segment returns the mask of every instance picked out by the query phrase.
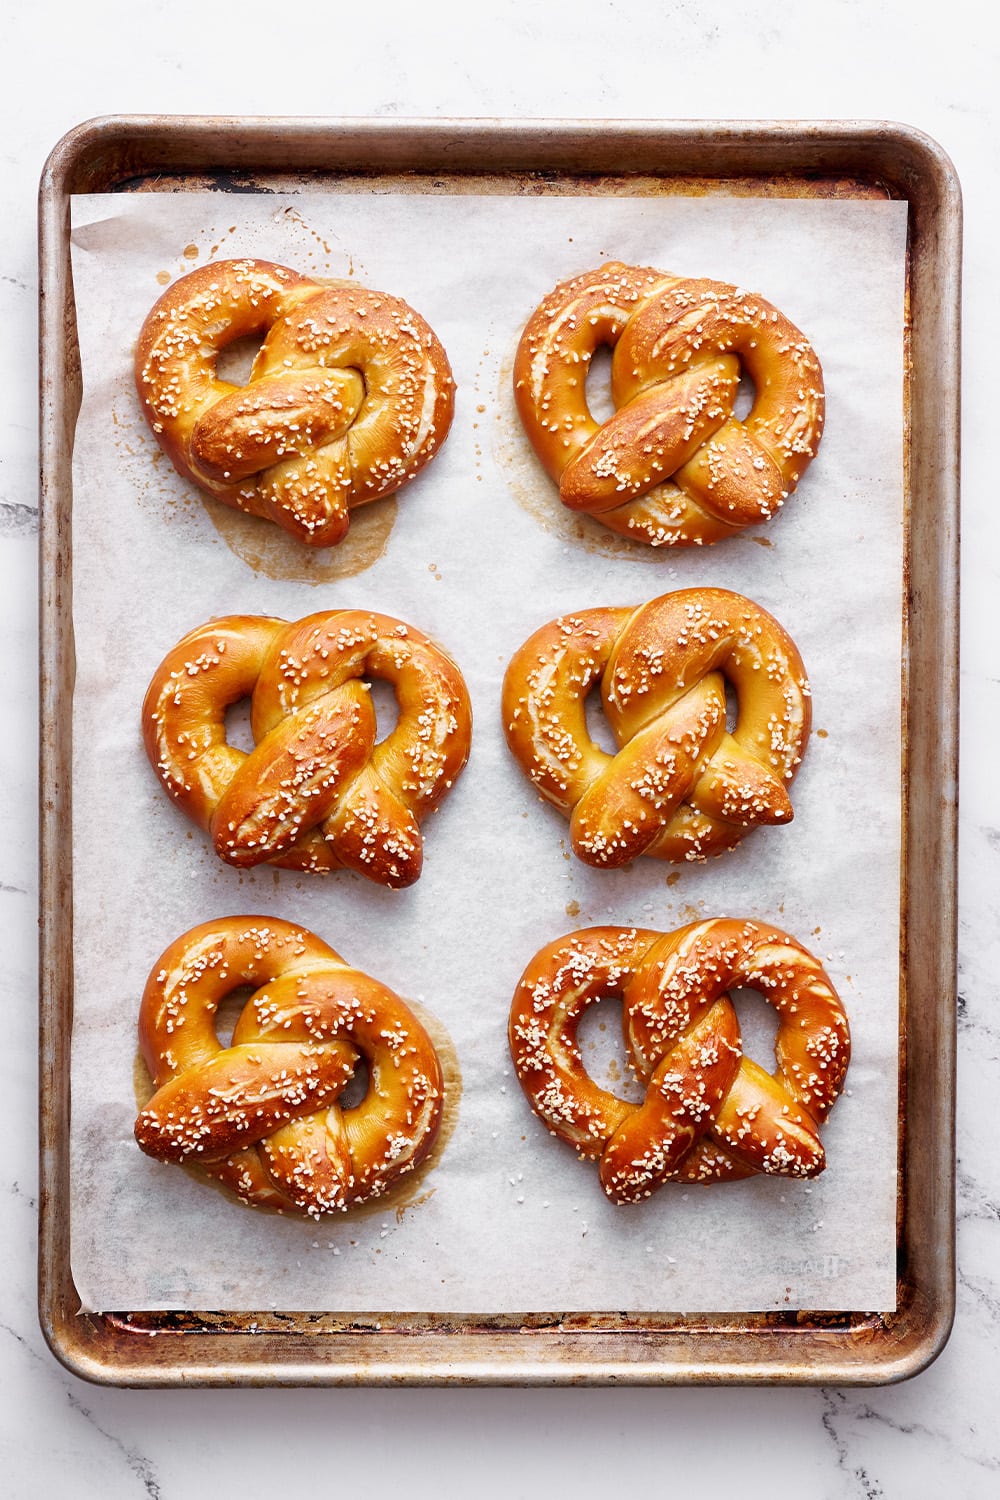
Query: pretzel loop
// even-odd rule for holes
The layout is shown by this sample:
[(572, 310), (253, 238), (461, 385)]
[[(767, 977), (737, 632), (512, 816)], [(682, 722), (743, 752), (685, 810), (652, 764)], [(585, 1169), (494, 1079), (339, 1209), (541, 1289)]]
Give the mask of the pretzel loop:
[[(825, 1168), (825, 1155), (817, 1132), (842, 1089), (850, 1054), (849, 1028), (842, 1005), (819, 962), (793, 938), (776, 927), (718, 917), (663, 934), (647, 929), (603, 927), (579, 931), (542, 949), (529, 964), (515, 992), (509, 1020), (510, 1050), (521, 1085), (532, 1107), (553, 1132), (584, 1156), (600, 1159), (600, 1180), (607, 1195), (619, 1203), (641, 1201), (666, 1181), (710, 1182), (762, 1174), (812, 1178)], [(622, 999), (624, 1040), (631, 1065), (646, 1088), (645, 1100), (635, 1106), (598, 1087), (586, 1072), (576, 1035), (583, 1013), (591, 1003), (616, 995)], [(741, 985), (757, 989), (779, 1014), (773, 1075), (743, 1055), (739, 1024), (728, 991)]]
[[(572, 846), (579, 859), (598, 868), (618, 868), (642, 854), (674, 861), (703, 859), (731, 847), (757, 825), (786, 823), (794, 815), (787, 788), (801, 762), (811, 723), (809, 691), (802, 660), (789, 636), (772, 616), (745, 597), (719, 589), (690, 589), (664, 595), (636, 609), (588, 609), (544, 625), (514, 655), (505, 674), (502, 703), (505, 731), (510, 749), (543, 797), (569, 816)], [(584, 711), (588, 692), (600, 680), (605, 714), (621, 749), (612, 757), (591, 740)], [(728, 728), (727, 687), (738, 701), (735, 723)]]
[[(179, 473), (229, 505), (273, 521), (310, 546), (333, 546), (347, 534), (351, 509), (396, 491), (416, 476), (447, 437), (454, 409), (454, 382), (445, 352), (431, 329), (405, 301), (346, 282), (317, 282), (271, 262), (250, 259), (206, 264), (168, 288), (144, 321), (135, 360), (136, 386), (147, 422)], [(237, 339), (265, 334), (244, 388), (218, 378), (218, 355)]]
[[(361, 611), (342, 610), (315, 614), (292, 624), (273, 618), (235, 616), (209, 622), (190, 633), (168, 654), (152, 678), (143, 707), (143, 734), (149, 758), (169, 796), (211, 836), (218, 857), (239, 868), (268, 863), (293, 870), (328, 871), (346, 866), (390, 888), (410, 885), (423, 867), (420, 819), (437, 806), (466, 764), (471, 733), (471, 712), (465, 683), (452, 660), (421, 632), (390, 617)], [(382, 678), (393, 684), (400, 707), (396, 726), (380, 743), (367, 680)], [(249, 696), (255, 747), (250, 755), (226, 742), (226, 709)]]
[[(405, 1004), (385, 986), (354, 969), (311, 933), (279, 919), (226, 918), (192, 929), (168, 948), (150, 974), (140, 1007), (140, 1046), (156, 1090), (136, 1122), (135, 1135), (142, 1150), (160, 1160), (196, 1164), (250, 1204), (315, 1216), (379, 1197), (399, 1176), (417, 1166), (430, 1151), (440, 1122), (443, 1086), (437, 1054), (424, 1028)], [(242, 985), (254, 985), (226, 1048), (218, 1040), (215, 1017), (221, 1000)], [(368, 1089), (359, 1104), (344, 1108), (337, 1101), (363, 1058), (369, 1068)]]
[[(617, 533), (654, 546), (708, 544), (771, 518), (796, 486), (817, 451), (824, 423), (824, 389), (819, 362), (804, 335), (766, 300), (723, 282), (672, 276), (650, 269), (613, 262), (559, 284), (535, 311), (524, 328), (514, 363), (515, 400), (527, 435), (567, 508), (588, 513)], [(612, 348), (612, 392), (616, 413), (602, 425), (592, 416), (585, 388), (593, 354), (602, 345)], [(743, 420), (734, 414), (742, 374), (752, 379), (755, 399)]]

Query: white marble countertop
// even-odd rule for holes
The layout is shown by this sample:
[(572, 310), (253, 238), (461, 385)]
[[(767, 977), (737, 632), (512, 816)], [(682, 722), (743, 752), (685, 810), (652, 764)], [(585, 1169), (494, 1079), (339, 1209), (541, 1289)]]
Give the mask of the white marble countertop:
[[(0, 751), (5, 836), (0, 847), (0, 918), (7, 960), (1, 983), (7, 1032), (0, 1063), (9, 1139), (0, 1177), (4, 1282), (0, 1330), (2, 1492), (6, 1495), (197, 1500), (208, 1495), (266, 1495), (275, 1486), (405, 1483), (409, 1495), (603, 1494), (610, 1483), (626, 1494), (637, 1480), (763, 1498), (777, 1483), (817, 1497), (989, 1497), (999, 1493), (1000, 1173), (994, 1148), (1000, 1031), (995, 1015), (1000, 815), (987, 751), (1000, 685), (985, 611), (997, 592), (1000, 527), (984, 443), (1000, 314), (991, 279), (997, 232), (1000, 24), (977, 0), (957, 0), (944, 10), (911, 0), (836, 0), (783, 12), (758, 0), (733, 9), (696, 0), (666, 6), (646, 0), (458, 7), (444, 0), (413, 7), (391, 0), (358, 16), (307, 0), (290, 14), (247, 0), (238, 13), (181, 0), (168, 7), (104, 0), (68, 10), (46, 1), (10, 8), (2, 27), (6, 59), (0, 276), (4, 405), (0, 409), (0, 606), (8, 707)], [(35, 191), (47, 151), (77, 122), (106, 113), (187, 113), (306, 115), (883, 119), (902, 121), (931, 134), (954, 159), (965, 194), (962, 763), (958, 1144), (958, 1292), (955, 1331), (938, 1361), (908, 1384), (884, 1389), (704, 1390), (121, 1391), (90, 1386), (64, 1371), (45, 1347), (36, 1318), (36, 553), (37, 528)]]

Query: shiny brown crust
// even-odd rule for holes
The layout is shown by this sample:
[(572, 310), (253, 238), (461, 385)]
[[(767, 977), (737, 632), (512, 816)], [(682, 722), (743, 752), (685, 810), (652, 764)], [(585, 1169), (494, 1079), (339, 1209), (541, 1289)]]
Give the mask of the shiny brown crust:
[[(793, 812), (787, 789), (802, 758), (811, 726), (811, 704), (804, 666), (794, 643), (772, 615), (741, 595), (720, 589), (696, 588), (669, 593), (637, 608), (596, 608), (565, 615), (542, 627), (514, 654), (503, 681), (502, 720), (509, 748), (542, 796), (569, 816), (572, 846), (579, 859), (597, 868), (616, 868), (643, 854), (675, 862), (701, 860), (735, 846), (754, 826), (790, 822)], [(592, 741), (584, 717), (587, 693), (600, 680), (604, 710), (620, 748), (613, 758)], [(736, 723), (727, 730), (727, 683), (738, 700)]]
[[(143, 738), (149, 759), (167, 793), (195, 823), (210, 833), (218, 857), (240, 868), (266, 863), (290, 869), (326, 872), (346, 866), (382, 885), (398, 889), (418, 879), (424, 855), (419, 820), (440, 803), (468, 761), (472, 711), (465, 683), (455, 663), (422, 632), (391, 617), (367, 611), (337, 610), (314, 614), (292, 624), (271, 617), (233, 616), (211, 621), (189, 633), (170, 651), (153, 676), (142, 707)], [(367, 679), (386, 679), (394, 689), (401, 709), (394, 729), (379, 743)], [(249, 755), (226, 742), (226, 710), (249, 697), (255, 748)]]
[[(515, 991), (509, 1021), (509, 1044), (519, 1081), (532, 1107), (553, 1133), (573, 1146), (581, 1157), (599, 1158), (601, 1186), (614, 1203), (641, 1202), (667, 1180), (704, 1183), (764, 1174), (812, 1178), (825, 1168), (825, 1155), (817, 1131), (842, 1089), (850, 1055), (849, 1024), (838, 996), (819, 962), (793, 938), (767, 923), (715, 917), (665, 934), (644, 928), (599, 927), (577, 931), (545, 947), (531, 960)], [(646, 1085), (645, 1101), (635, 1106), (602, 1089), (587, 1075), (575, 1033), (588, 1005), (612, 996), (622, 998), (625, 1046), (638, 1079)], [(757, 989), (779, 1014), (773, 1075), (743, 1056), (739, 1025), (728, 991), (740, 985)]]
[[(719, 281), (676, 277), (653, 269), (612, 262), (559, 284), (534, 312), (522, 333), (514, 364), (515, 399), (526, 433), (568, 508), (589, 513), (615, 532), (653, 546), (697, 545), (715, 542), (747, 526), (770, 519), (798, 483), (818, 448), (824, 422), (824, 390), (820, 365), (807, 339), (784, 315), (759, 296)], [(612, 347), (612, 394), (616, 413), (604, 424), (596, 422), (587, 403), (586, 383), (592, 355), (600, 345)], [(756, 399), (743, 421), (733, 415), (742, 372), (753, 379)]]
[[(430, 327), (403, 300), (344, 281), (321, 283), (264, 260), (210, 262), (170, 286), (145, 318), (134, 359), (137, 390), (148, 425), (180, 474), (229, 505), (271, 520), (310, 546), (338, 544), (347, 533), (351, 508), (396, 492), (419, 472), (445, 440), (453, 418), (455, 386), (446, 354)], [(233, 341), (252, 335), (266, 335), (244, 387), (217, 378), (217, 356)]]
[[(136, 1121), (135, 1137), (143, 1152), (160, 1160), (197, 1166), (253, 1206), (316, 1217), (379, 1197), (402, 1175), (420, 1165), (432, 1147), (441, 1119), (443, 1081), (434, 1044), (412, 1011), (386, 986), (354, 969), (311, 932), (280, 919), (250, 916), (225, 918), (197, 926), (170, 945), (153, 967), (142, 998), (139, 1022), (140, 1049), (157, 1090)], [(220, 1002), (244, 984), (255, 988), (239, 1016), (229, 1047), (220, 1044), (214, 1023)], [(369, 1070), (367, 1093), (357, 1105), (342, 1108), (337, 1101), (363, 1058)]]

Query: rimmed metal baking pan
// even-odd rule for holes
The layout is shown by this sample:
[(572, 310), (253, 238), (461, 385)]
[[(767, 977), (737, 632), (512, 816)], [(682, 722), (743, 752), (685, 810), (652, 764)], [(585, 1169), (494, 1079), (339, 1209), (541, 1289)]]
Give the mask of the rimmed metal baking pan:
[[(936, 143), (905, 125), (858, 122), (562, 122), (329, 120), (112, 117), (84, 123), (57, 144), (44, 170), (40, 191), (41, 417), (41, 961), (40, 1024), (41, 1160), (39, 1305), (43, 1330), (56, 1356), (83, 1378), (124, 1385), (219, 1384), (485, 1384), (876, 1383), (905, 1379), (933, 1360), (947, 1339), (953, 1311), (957, 741), (959, 326), (962, 200), (954, 169)], [(896, 1309), (712, 1316), (586, 1314), (488, 1317), (387, 1314), (365, 1319), (329, 1313), (81, 1313), (69, 1266), (70, 1039), (73, 1014), (73, 871), (65, 831), (71, 826), (72, 588), (72, 448), (81, 389), (69, 247), (70, 201), (73, 193), (211, 189), (229, 193), (388, 178), (460, 190), (478, 178), (517, 192), (596, 191), (626, 181), (632, 192), (898, 199), (908, 207), (905, 429), (905, 565), (900, 1000), (901, 1036)]]

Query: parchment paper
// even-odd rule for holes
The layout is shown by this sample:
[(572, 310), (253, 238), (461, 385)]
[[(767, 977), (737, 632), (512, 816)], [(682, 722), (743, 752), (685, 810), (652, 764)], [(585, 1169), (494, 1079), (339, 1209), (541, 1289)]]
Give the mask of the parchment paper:
[[(72, 1270), (86, 1308), (496, 1312), (641, 1310), (892, 1309), (895, 1295), (902, 526), (902, 391), (905, 204), (887, 202), (307, 192), (297, 195), (149, 194), (76, 198), (71, 245), (85, 389), (74, 466), (75, 783), (73, 837), (76, 963), (72, 1080)], [(608, 922), (661, 928), (717, 913), (773, 919), (822, 957), (849, 1010), (855, 1048), (846, 1091), (824, 1132), (829, 1168), (813, 1184), (771, 1178), (699, 1189), (669, 1185), (641, 1207), (615, 1208), (602, 1197), (595, 1170), (550, 1136), (522, 1099), (506, 1050), (507, 1007), (521, 971), (539, 946), (574, 928)], [(450, 1102), (451, 1136), (440, 1159), (395, 1208), (304, 1223), (251, 1211), (179, 1169), (147, 1160), (133, 1143), (137, 1004), (148, 972), (169, 941), (200, 920), (234, 912), (282, 916), (309, 926), (355, 965), (423, 1004), (449, 1033), (462, 1079)], [(416, 887), (393, 894), (344, 871), (328, 878), (229, 870), (163, 794), (140, 748), (139, 708), (151, 672), (182, 633), (213, 616), (248, 611), (292, 618), (335, 606), (374, 607), (420, 626), (456, 656), (469, 684), (476, 721), (468, 771), (425, 829), (425, 872)], [(519, 430), (510, 395), (510, 362), (523, 321), (557, 280), (611, 258), (738, 283), (769, 298), (810, 336), (825, 368), (829, 416), (820, 456), (772, 524), (712, 548), (649, 552), (566, 516)], [(812, 681), (815, 731), (793, 791), (795, 823), (754, 833), (732, 855), (682, 868), (646, 859), (619, 873), (593, 872), (570, 856), (565, 821), (539, 800), (505, 750), (498, 713), (500, 679), (511, 653), (538, 625), (571, 608), (632, 603), (699, 582), (740, 590), (776, 614), (799, 645)], [(165, 282), (210, 258), (266, 256), (320, 276), (348, 276), (411, 301), (445, 342), (460, 389), (453, 431), (442, 453), (402, 496), (359, 512), (344, 555), (309, 555), (273, 528), (209, 507), (172, 471), (144, 427), (131, 382), (132, 349), (143, 319)], [(595, 1072), (606, 1082), (621, 1073), (611, 1003), (588, 1029)], [(774, 1024), (761, 1002), (743, 1006), (749, 1052), (767, 1065)]]

